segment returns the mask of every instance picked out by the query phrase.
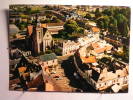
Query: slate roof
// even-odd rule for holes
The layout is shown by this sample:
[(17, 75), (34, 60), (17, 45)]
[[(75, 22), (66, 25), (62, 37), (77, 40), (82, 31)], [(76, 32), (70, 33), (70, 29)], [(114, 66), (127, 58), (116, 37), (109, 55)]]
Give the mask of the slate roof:
[(19, 28), (14, 24), (10, 24), (9, 27), (9, 33), (11, 34), (18, 33), (19, 32)]
[(47, 61), (57, 59), (56, 54), (55, 53), (51, 53), (49, 54), (41, 55), (40, 58), (40, 60), (45, 61)]

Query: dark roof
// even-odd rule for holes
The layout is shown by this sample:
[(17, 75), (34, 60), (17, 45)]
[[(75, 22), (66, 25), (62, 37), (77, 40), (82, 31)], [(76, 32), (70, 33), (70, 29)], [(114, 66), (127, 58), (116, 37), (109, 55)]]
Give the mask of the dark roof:
[(19, 32), (19, 28), (14, 24), (10, 24), (9, 27), (9, 32), (10, 34), (14, 34), (15, 32), (15, 34)]
[(96, 81), (97, 82), (100, 76), (100, 75), (101, 74), (96, 71), (92, 69), (92, 79)]
[(45, 61), (54, 60), (52, 59), (57, 59), (56, 54), (54, 53), (49, 53), (51, 54), (47, 54), (40, 56), (40, 60)]

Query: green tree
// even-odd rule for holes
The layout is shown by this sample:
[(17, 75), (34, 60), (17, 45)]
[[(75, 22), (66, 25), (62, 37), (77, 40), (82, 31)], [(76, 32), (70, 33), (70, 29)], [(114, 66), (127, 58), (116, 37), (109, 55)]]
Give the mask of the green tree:
[(77, 25), (76, 21), (72, 20), (67, 21), (64, 25), (64, 30), (68, 33), (70, 33), (77, 32), (78, 24)]
[(58, 23), (62, 21), (55, 16), (53, 16), (51, 22), (56, 23)]
[(62, 53), (62, 49), (58, 48), (57, 49), (56, 47), (55, 52), (57, 55), (61, 55)]
[(87, 13), (85, 17), (86, 18), (90, 20), (92, 19), (92, 17), (90, 13)]
[(97, 8), (95, 12), (95, 17), (96, 19), (102, 16), (102, 14), (99, 10), (99, 8)]
[(26, 22), (22, 22), (20, 23), (16, 23), (16, 24), (20, 30), (24, 30), (27, 26), (27, 23)]
[(128, 32), (129, 30), (127, 18), (122, 14), (118, 14), (117, 16), (116, 14), (117, 24), (118, 30), (122, 36), (128, 36)]
[(106, 9), (102, 12), (103, 14), (109, 16), (113, 16), (114, 14), (114, 12), (113, 7), (109, 7), (111, 8)]
[(99, 27), (104, 29), (107, 30), (109, 26), (109, 22), (110, 22), (109, 16), (103, 16), (97, 20), (97, 24)]
[(44, 53), (48, 54), (52, 53), (52, 50), (46, 50), (46, 52)]
[(110, 16), (110, 19), (108, 31), (113, 34), (118, 35), (119, 34), (117, 26), (117, 21), (114, 17)]

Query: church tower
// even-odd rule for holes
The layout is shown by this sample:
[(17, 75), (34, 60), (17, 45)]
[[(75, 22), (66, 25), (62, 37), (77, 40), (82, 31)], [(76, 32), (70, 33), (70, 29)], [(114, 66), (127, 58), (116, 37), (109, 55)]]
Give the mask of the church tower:
[(33, 48), (35, 53), (41, 53), (39, 52), (43, 51), (43, 34), (44, 32), (42, 26), (41, 28), (41, 24), (39, 20), (38, 19), (37, 17), (35, 28), (34, 26), (33, 33), (34, 31), (33, 36)]
[(46, 31), (43, 38), (43, 51), (45, 52), (47, 47), (51, 47), (52, 42), (52, 38), (51, 34), (47, 29)]
[(34, 47), (32, 47), (35, 54), (37, 54), (41, 52), (45, 52), (48, 47), (51, 47), (52, 42), (52, 38), (51, 34), (48, 30), (48, 29), (42, 27), (40, 22), (38, 18), (36, 16), (37, 21), (36, 19), (36, 24), (33, 29), (32, 40), (33, 38), (32, 42), (33, 40), (32, 45)]

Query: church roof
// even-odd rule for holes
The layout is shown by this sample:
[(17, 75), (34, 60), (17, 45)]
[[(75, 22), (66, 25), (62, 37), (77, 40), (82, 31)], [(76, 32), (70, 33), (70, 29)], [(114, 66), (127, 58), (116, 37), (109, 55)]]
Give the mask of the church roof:
[(45, 61), (47, 61), (57, 59), (56, 54), (54, 53), (49, 53), (51, 54), (47, 54), (40, 56), (40, 60)]
[(46, 26), (63, 26), (64, 25), (63, 21), (62, 23), (46, 23)]

